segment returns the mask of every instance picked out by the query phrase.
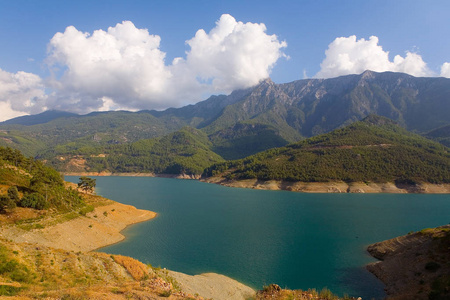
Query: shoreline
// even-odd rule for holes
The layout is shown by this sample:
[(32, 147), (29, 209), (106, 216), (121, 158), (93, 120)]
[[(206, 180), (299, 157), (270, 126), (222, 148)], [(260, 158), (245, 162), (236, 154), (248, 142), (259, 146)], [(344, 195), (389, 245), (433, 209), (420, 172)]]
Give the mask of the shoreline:
[(392, 182), (384, 183), (373, 183), (355, 182), (347, 183), (342, 181), (328, 182), (291, 182), (276, 180), (265, 181), (256, 179), (236, 180), (230, 180), (220, 177), (211, 177), (209, 178), (200, 180), (203, 182), (212, 183), (230, 187), (258, 189), (263, 190), (282, 190), (295, 192), (312, 193), (405, 193), (428, 194), (450, 194), (450, 184), (438, 184), (422, 183), (414, 185), (409, 185), (405, 184), (399, 185)]
[(86, 176), (109, 177), (152, 177), (169, 178), (184, 179), (188, 179), (197, 180), (201, 178), (201, 175), (175, 174), (166, 174), (144, 173), (138, 172), (122, 173), (102, 172), (59, 172), (64, 176)]
[[(51, 216), (47, 219), (44, 228), (27, 229), (21, 228), (15, 224), (4, 225), (0, 226), (0, 240), (6, 240), (10, 243), (21, 245), (28, 245), (37, 251), (42, 251), (46, 253), (50, 251), (64, 251), (67, 257), (70, 252), (79, 257), (83, 253), (92, 253), (110, 257), (100, 249), (123, 241), (126, 237), (121, 232), (129, 226), (156, 218), (158, 214), (148, 210), (138, 209), (133, 206), (124, 204), (98, 196), (102, 204), (95, 207), (93, 211), (84, 216), (80, 215), (71, 220), (65, 220), (65, 215)], [(204, 273), (193, 276), (164, 269), (162, 280), (173, 277), (182, 289), (181, 296), (191, 292), (195, 299), (201, 299), (212, 298), (220, 300), (242, 300), (255, 296), (256, 290), (224, 275), (215, 273)]]
[(62, 172), (63, 176), (97, 176), (101, 177), (106, 176), (143, 177), (153, 177), (182, 179), (197, 180), (208, 183), (217, 184), (228, 187), (247, 188), (265, 190), (280, 190), (296, 192), (313, 193), (405, 193), (428, 194), (450, 194), (450, 183), (435, 184), (427, 183), (421, 183), (413, 185), (403, 184), (396, 184), (393, 182), (381, 183), (369, 182), (371, 183), (359, 182), (355, 182), (347, 183), (342, 181), (324, 182), (293, 182), (277, 180), (271, 180), (267, 181), (255, 179), (235, 180), (228, 180), (222, 177), (210, 177), (203, 180), (200, 175), (174, 174), (134, 173), (89, 172)]
[(129, 226), (150, 220), (156, 217), (156, 213), (151, 211), (138, 209), (133, 206), (122, 204), (111, 200), (108, 204), (96, 207), (92, 212), (88, 213), (84, 216), (81, 215), (69, 220), (53, 221), (57, 224), (52, 224), (52, 220), (48, 220), (51, 225), (45, 225), (40, 229), (36, 229), (26, 230), (14, 225), (4, 226), (0, 232), (0, 237), (11, 241), (15, 243), (25, 243), (36, 244), (53, 248), (77, 252), (90, 252), (122, 241), (126, 238), (121, 232)]

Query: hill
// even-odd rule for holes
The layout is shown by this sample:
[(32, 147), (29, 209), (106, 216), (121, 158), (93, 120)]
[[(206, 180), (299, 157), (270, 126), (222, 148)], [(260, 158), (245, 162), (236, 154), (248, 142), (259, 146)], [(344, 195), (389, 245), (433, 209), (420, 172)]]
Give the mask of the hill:
[(67, 211), (76, 208), (80, 208), (85, 205), (82, 199), (77, 191), (70, 188), (66, 188), (62, 176), (55, 170), (47, 166), (42, 162), (23, 155), (17, 150), (0, 147), (0, 213), (8, 209), (12, 209), (17, 206), (26, 207), (42, 210), (43, 209), (50, 209), (58, 211)]
[[(449, 124), (450, 102), (450, 78), (418, 78), (406, 74), (389, 72), (379, 73), (367, 71), (358, 75), (351, 75), (328, 79), (306, 79), (283, 84), (276, 84), (269, 79), (263, 81), (255, 87), (233, 92), (229, 95), (212, 96), (204, 101), (180, 108), (171, 108), (163, 111), (119, 112), (92, 113), (87, 115), (62, 115), (56, 112), (18, 118), (0, 124), (0, 145), (13, 147), (29, 155), (35, 156), (59, 146), (69, 147), (75, 151), (81, 148), (130, 143), (166, 135), (187, 126), (202, 130), (208, 135), (216, 152), (227, 159), (238, 159), (264, 150), (298, 141), (305, 138), (325, 133), (350, 124), (372, 114), (383, 116), (394, 120), (405, 129), (424, 135)], [(446, 142), (445, 138), (438, 138), (436, 140)]]
[(327, 134), (321, 135), (279, 148), (271, 149), (243, 159), (216, 164), (204, 171), (203, 177), (222, 177), (229, 180), (240, 180), (247, 179), (311, 182), (368, 182), (381, 183), (394, 182), (398, 184), (433, 183), (450, 183), (450, 154), (448, 149), (440, 144), (411, 133), (396, 125), (388, 119), (372, 115), (362, 120)]
[(211, 150), (212, 145), (205, 133), (190, 127), (185, 127), (180, 130), (162, 137), (150, 139), (143, 139), (133, 143), (114, 145), (91, 147), (86, 146), (75, 150), (67, 146), (58, 146), (38, 157), (47, 160), (47, 163), (64, 172), (82, 172), (137, 173), (171, 174), (200, 175), (204, 169), (214, 163), (224, 161), (221, 157)]

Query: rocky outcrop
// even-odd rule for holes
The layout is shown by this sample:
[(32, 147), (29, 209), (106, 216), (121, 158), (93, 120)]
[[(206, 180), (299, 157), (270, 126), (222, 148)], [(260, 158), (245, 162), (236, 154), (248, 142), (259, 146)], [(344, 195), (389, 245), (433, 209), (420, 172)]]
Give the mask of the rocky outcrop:
[(450, 225), (447, 225), (432, 229), (425, 229), (419, 232), (414, 233), (377, 243), (369, 246), (368, 251), (371, 255), (381, 261), (368, 265), (366, 268), (386, 284), (387, 299), (450, 299)]

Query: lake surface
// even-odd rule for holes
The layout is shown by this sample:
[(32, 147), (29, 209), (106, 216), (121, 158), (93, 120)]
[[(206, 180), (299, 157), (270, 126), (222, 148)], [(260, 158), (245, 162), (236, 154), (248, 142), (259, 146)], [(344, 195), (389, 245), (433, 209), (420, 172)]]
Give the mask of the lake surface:
[[(450, 220), (450, 195), (382, 194), (308, 194), (283, 191), (267, 191), (231, 188), (189, 180), (143, 177), (95, 177), (97, 181), (97, 194), (121, 202), (157, 212), (158, 217), (150, 221), (130, 226), (123, 232), (127, 238), (123, 242), (100, 249), (105, 252), (130, 256), (143, 262), (192, 275), (207, 272), (215, 272), (229, 276), (255, 288), (260, 289), (271, 282), (290, 289), (327, 288), (340, 295), (360, 296), (364, 299), (380, 299), (384, 297), (383, 284), (364, 268), (365, 264), (376, 261), (365, 252), (369, 244), (423, 229), (448, 224)], [(65, 180), (78, 182), (78, 177), (69, 177)]]

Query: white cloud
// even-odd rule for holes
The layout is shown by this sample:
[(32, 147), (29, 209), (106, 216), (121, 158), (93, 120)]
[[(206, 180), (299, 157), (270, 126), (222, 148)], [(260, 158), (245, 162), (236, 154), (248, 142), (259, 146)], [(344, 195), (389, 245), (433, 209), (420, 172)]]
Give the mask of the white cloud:
[(234, 89), (248, 87), (256, 84), (262, 79), (268, 78), (271, 70), (279, 58), (284, 56), (281, 50), (287, 46), (286, 42), (280, 42), (276, 35), (270, 35), (266, 34), (266, 26), (262, 24), (237, 22), (231, 15), (225, 14), (216, 22), (216, 26), (208, 34), (202, 29), (197, 31), (194, 38), (186, 42), (192, 48), (187, 53), (187, 66), (194, 71), (198, 77), (205, 81), (211, 80), (213, 89), (221, 91), (230, 91)]
[(69, 98), (68, 106), (78, 105), (78, 110), (85, 110), (96, 109), (103, 104), (102, 98), (107, 97), (111, 99), (119, 106), (144, 107), (148, 104), (152, 104), (156, 107), (164, 106), (161, 99), (167, 89), (167, 81), (172, 76), (164, 63), (165, 53), (159, 49), (160, 37), (155, 35), (150, 35), (146, 29), (137, 29), (130, 20), (104, 30), (95, 30), (92, 35), (80, 32), (73, 26), (67, 27), (64, 33), (58, 33), (50, 40), (48, 63), (53, 67), (60, 65), (64, 70), (63, 75), (53, 81), (53, 87), (58, 93), (58, 100)]
[(450, 78), (450, 63), (446, 62), (441, 66), (441, 71), (440, 76)]
[(406, 58), (396, 54), (393, 61), (389, 61), (389, 52), (382, 49), (378, 42), (378, 37), (372, 35), (369, 40), (361, 39), (357, 40), (355, 35), (348, 37), (340, 37), (335, 39), (329, 46), (325, 53), (326, 57), (321, 64), (321, 70), (314, 76), (318, 78), (328, 78), (351, 74), (360, 74), (366, 70), (370, 70), (380, 72), (386, 71), (403, 72), (415, 76), (429, 76), (433, 75), (419, 54), (410, 52), (406, 52)]
[(84, 112), (112, 107), (123, 109), (158, 109), (198, 102), (204, 94), (222, 92), (226, 93), (238, 88), (249, 87), (268, 77), (277, 60), (284, 55), (280, 49), (286, 47), (286, 42), (279, 42), (275, 35), (268, 35), (264, 24), (245, 23), (237, 22), (231, 15), (222, 15), (208, 35), (203, 29), (198, 30), (194, 37), (185, 43), (191, 48), (186, 53), (186, 58), (176, 58), (170, 66), (165, 63), (165, 53), (160, 50), (160, 36), (149, 34), (148, 29), (137, 29), (131, 21), (125, 21), (105, 31), (97, 30), (91, 34), (81, 32), (72, 26), (66, 28), (65, 33), (56, 33), (50, 42), (47, 62), (56, 75), (48, 82), (55, 94), (47, 100), (51, 108), (80, 112)]
[(29, 113), (37, 113), (46, 109), (45, 102), (47, 97), (44, 90), (44, 85), (41, 78), (34, 74), (24, 72), (10, 73), (0, 69), (0, 120), (4, 120), (10, 118)]

